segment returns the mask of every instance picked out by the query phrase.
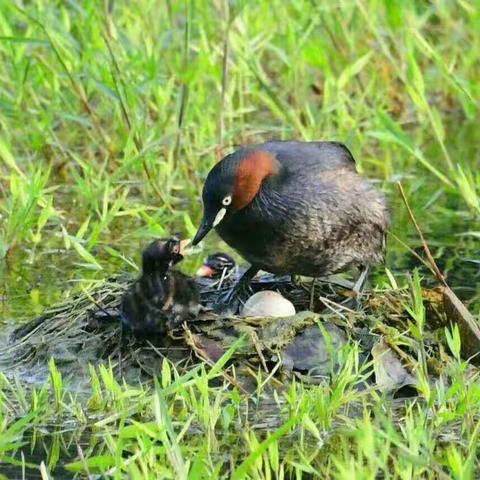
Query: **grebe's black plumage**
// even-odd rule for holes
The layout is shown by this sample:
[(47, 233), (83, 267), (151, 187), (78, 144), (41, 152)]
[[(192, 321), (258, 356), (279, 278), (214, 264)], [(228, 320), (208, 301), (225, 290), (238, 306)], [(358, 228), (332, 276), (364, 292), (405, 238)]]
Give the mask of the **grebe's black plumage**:
[(197, 271), (197, 276), (210, 278), (214, 279), (224, 277), (230, 273), (236, 266), (235, 260), (229, 255), (225, 253), (221, 252), (217, 252), (206, 257), (203, 264)]

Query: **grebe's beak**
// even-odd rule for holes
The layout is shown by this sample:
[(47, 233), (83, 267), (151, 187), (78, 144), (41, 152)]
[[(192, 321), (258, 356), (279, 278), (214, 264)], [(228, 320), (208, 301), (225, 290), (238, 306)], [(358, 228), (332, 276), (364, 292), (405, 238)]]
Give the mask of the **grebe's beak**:
[(217, 227), (219, 223), (223, 220), (227, 212), (226, 208), (221, 208), (216, 214), (212, 215), (205, 213), (200, 226), (192, 242), (192, 246), (197, 245), (209, 232), (213, 228)]
[(194, 246), (198, 244), (209, 232), (213, 227), (213, 219), (206, 217), (204, 217), (192, 242), (192, 246)]

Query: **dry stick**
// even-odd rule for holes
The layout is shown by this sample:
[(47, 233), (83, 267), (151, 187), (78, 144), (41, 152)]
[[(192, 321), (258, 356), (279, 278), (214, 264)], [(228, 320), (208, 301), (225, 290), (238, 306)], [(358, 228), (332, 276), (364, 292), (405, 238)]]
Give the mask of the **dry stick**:
[(250, 335), (251, 339), (258, 356), (265, 371), (266, 372), (268, 373), (268, 369), (264, 355), (259, 344), (259, 340), (257, 335), (255, 331), (254, 331), (250, 333)]
[(405, 194), (402, 186), (400, 182), (397, 182), (403, 201), (407, 209), (409, 215), (421, 240), (423, 248), (434, 274), (439, 282), (448, 287), (447, 283), (444, 276), (437, 265), (433, 257), (422, 232), (410, 207)]
[(417, 258), (417, 260), (431, 270), (431, 265), (408, 245), (396, 235), (393, 232), (389, 231), (389, 236), (390, 236), (394, 239), (403, 247), (408, 250), (411, 254)]
[(442, 274), (435, 261), (424, 238), (406, 198), (401, 184), (398, 182), (399, 189), (410, 216), (421, 239), (423, 247), (434, 274), (438, 280), (443, 285), (444, 305), (448, 317), (450, 315), (452, 323), (456, 323), (459, 327), (461, 339), (463, 355), (471, 362), (475, 359), (476, 364), (480, 362), (479, 358), (480, 350), (480, 329), (473, 316), (448, 285), (443, 274)]
[[(421, 240), (424, 251), (430, 264), (432, 270), (438, 281), (448, 288), (444, 277), (435, 262), (428, 246), (422, 232), (410, 207), (402, 186), (400, 182), (397, 182), (403, 201), (407, 209), (409, 215), (414, 225)], [(423, 371), (425, 375), (428, 375), (428, 369), (427, 365), (426, 354), (423, 342), (422, 341), (420, 351), (420, 355), (422, 360), (419, 364), (419, 368)]]

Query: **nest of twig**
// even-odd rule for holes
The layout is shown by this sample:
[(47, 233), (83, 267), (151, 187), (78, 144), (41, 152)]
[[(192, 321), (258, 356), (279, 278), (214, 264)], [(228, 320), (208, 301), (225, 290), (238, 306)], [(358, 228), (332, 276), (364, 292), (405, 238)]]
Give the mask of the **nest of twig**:
[[(48, 375), (48, 362), (52, 358), (64, 374), (72, 378), (77, 389), (88, 383), (90, 364), (95, 365), (101, 362), (110, 362), (116, 373), (130, 381), (143, 381), (160, 372), (164, 357), (173, 361), (179, 370), (187, 369), (200, 360), (213, 364), (233, 347), (229, 361), (241, 364), (254, 371), (260, 367), (268, 371), (295, 371), (321, 378), (338, 366), (338, 352), (342, 346), (357, 341), (368, 359), (372, 347), (383, 337), (387, 339), (389, 349), (412, 369), (416, 360), (408, 354), (416, 351), (415, 340), (400, 333), (408, 330), (408, 322), (412, 320), (405, 307), (410, 302), (410, 292), (400, 289), (377, 292), (366, 292), (361, 299), (362, 309), (354, 309), (344, 304), (353, 293), (345, 288), (326, 283), (293, 283), (289, 278), (266, 275), (251, 284), (252, 291), (264, 289), (277, 290), (292, 302), (299, 313), (293, 317), (281, 318), (243, 318), (236, 316), (224, 316), (208, 311), (191, 322), (155, 341), (136, 339), (122, 328), (119, 309), (122, 297), (133, 280), (124, 276), (116, 277), (47, 310), (39, 317), (16, 329), (11, 335), (8, 344), (0, 349), (0, 369), (8, 375), (16, 375), (28, 383), (42, 383)], [(424, 292), (424, 301), (428, 308), (431, 331), (446, 322), (442, 291), (429, 290)], [(205, 284), (200, 281), (202, 303), (207, 309), (216, 303), (219, 297), (237, 278), (229, 278), (220, 285)], [(430, 350), (432, 358), (439, 360), (435, 336), (425, 338), (433, 346)], [(393, 340), (402, 335), (401, 348)]]

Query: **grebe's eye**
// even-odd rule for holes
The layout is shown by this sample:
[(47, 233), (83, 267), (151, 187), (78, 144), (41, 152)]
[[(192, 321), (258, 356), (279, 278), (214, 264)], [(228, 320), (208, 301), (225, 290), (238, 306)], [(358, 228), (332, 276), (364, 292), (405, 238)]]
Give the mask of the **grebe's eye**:
[(172, 250), (174, 254), (180, 253), (179, 252), (179, 247), (180, 246), (177, 245), (173, 246)]
[(229, 206), (232, 202), (232, 197), (233, 196), (229, 195), (225, 197), (224, 197), (222, 201), (222, 204), (225, 206)]

